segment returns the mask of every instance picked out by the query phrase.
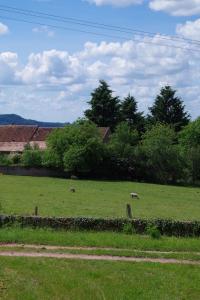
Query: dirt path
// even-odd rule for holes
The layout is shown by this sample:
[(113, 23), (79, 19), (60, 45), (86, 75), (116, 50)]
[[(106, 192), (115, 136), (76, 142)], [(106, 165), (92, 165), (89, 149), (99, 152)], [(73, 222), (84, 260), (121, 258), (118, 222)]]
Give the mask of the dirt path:
[(150, 254), (190, 254), (199, 255), (200, 257), (200, 252), (196, 252), (178, 251), (165, 251), (151, 250), (147, 250), (129, 249), (125, 248), (99, 247), (86, 247), (66, 246), (61, 246), (43, 245), (27, 244), (7, 243), (0, 243), (0, 248), (21, 248), (26, 249), (49, 250), (83, 250), (90, 251), (94, 250), (117, 251), (121, 251), (138, 252)]
[(96, 255), (74, 254), (67, 254), (49, 253), (27, 252), (5, 251), (1, 252), (0, 253), (0, 257), (21, 257), (42, 258), (50, 258), (63, 259), (82, 260), (86, 260), (107, 261), (111, 261), (132, 262), (149, 262), (153, 263), (170, 264), (194, 265), (199, 265), (200, 267), (200, 262), (198, 261), (181, 260), (175, 259), (169, 259), (151, 258), (147, 258), (125, 257), (116, 256), (102, 255)]

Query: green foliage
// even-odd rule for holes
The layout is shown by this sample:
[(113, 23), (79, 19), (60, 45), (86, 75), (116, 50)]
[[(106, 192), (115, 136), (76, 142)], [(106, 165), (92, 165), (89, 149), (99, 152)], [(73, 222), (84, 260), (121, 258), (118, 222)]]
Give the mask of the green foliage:
[(91, 108), (85, 111), (85, 115), (90, 121), (94, 122), (97, 126), (102, 127), (109, 127), (113, 130), (116, 126), (119, 121), (120, 117), (120, 108), (119, 101), (118, 97), (113, 97), (113, 92), (105, 81), (101, 80), (100, 83), (99, 87), (94, 90), (91, 95), (91, 100), (88, 102)]
[(170, 125), (174, 127), (175, 131), (179, 131), (185, 126), (188, 124), (190, 118), (187, 112), (185, 112), (185, 107), (183, 104), (183, 102), (179, 97), (175, 96), (176, 92), (176, 91), (171, 88), (170, 86), (165, 86), (167, 87), (162, 88), (160, 93), (157, 97), (154, 104), (150, 109), (150, 119), (154, 124), (158, 122)]
[(189, 181), (191, 177), (192, 184), (197, 182), (200, 181), (200, 118), (198, 118), (198, 119), (188, 124), (180, 133), (179, 137), (179, 141), (183, 158), (186, 163), (189, 175), (188, 173)]
[(21, 160), (21, 155), (19, 154), (14, 154), (16, 155), (12, 156), (12, 163), (15, 165), (20, 164)]
[(22, 164), (26, 167), (40, 167), (42, 166), (43, 156), (43, 152), (38, 149), (36, 148), (38, 147), (33, 148), (29, 148), (29, 146), (23, 153), (21, 158)]
[(134, 97), (129, 94), (122, 102), (120, 106), (121, 121), (126, 122), (127, 122), (132, 129), (135, 129), (139, 131), (144, 131), (144, 125), (145, 121), (142, 113), (138, 112), (137, 105), (137, 103)]
[(176, 137), (174, 130), (167, 125), (158, 124), (154, 126), (153, 125), (152, 129), (146, 132), (143, 137), (142, 146), (142, 150), (146, 156), (147, 160), (147, 167), (148, 167), (152, 177), (153, 178), (163, 183), (167, 183), (169, 181), (174, 181), (181, 176), (182, 172), (182, 166), (181, 157), (179, 153), (179, 149), (175, 143)]
[(123, 225), (122, 232), (126, 234), (136, 234), (136, 231), (132, 223), (130, 222), (128, 223), (126, 223)]
[(154, 225), (151, 225), (147, 227), (146, 233), (154, 239), (160, 239), (161, 235), (161, 234), (158, 228)]
[(118, 167), (120, 169), (124, 171), (126, 171), (130, 170), (134, 163), (135, 153), (135, 146), (138, 144), (139, 140), (139, 135), (137, 131), (136, 130), (132, 130), (130, 126), (127, 122), (123, 122), (118, 125), (114, 133), (111, 138), (108, 148), (110, 151), (110, 155), (115, 159), (115, 163)]
[(45, 165), (49, 166), (60, 167), (64, 168), (68, 171), (76, 172), (81, 171), (89, 171), (96, 168), (102, 160), (104, 149), (103, 141), (101, 139), (100, 134), (96, 125), (86, 120), (79, 120), (71, 125), (67, 126), (63, 129), (54, 131), (48, 138), (48, 150), (45, 155)]
[(0, 154), (0, 166), (10, 166), (12, 163), (12, 161), (9, 155), (5, 154)]
[(180, 137), (179, 140), (182, 146), (186, 148), (188, 148), (195, 147), (200, 145), (200, 118), (198, 118), (198, 119), (194, 121), (189, 123), (180, 133)]
[(159, 239), (161, 235), (189, 237), (190, 236), (194, 237), (196, 236), (200, 236), (200, 221), (189, 222), (168, 220), (157, 219), (153, 220), (141, 219), (135, 219), (131, 221), (124, 219), (105, 219), (83, 218), (61, 218), (49, 217), (27, 216), (10, 216), (0, 215), (0, 228), (3, 227), (20, 225), (22, 227), (43, 228), (47, 228), (71, 230), (103, 231), (124, 232), (124, 229), (128, 231), (125, 233), (132, 233), (145, 234), (147, 233), (153, 238)]

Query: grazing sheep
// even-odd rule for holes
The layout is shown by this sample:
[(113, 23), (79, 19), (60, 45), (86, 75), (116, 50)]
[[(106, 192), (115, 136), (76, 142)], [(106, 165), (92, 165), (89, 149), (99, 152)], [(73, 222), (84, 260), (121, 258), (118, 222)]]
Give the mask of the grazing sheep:
[(70, 192), (75, 193), (76, 192), (75, 188), (70, 188)]
[(131, 198), (135, 198), (139, 199), (139, 195), (136, 193), (132, 193), (130, 194)]

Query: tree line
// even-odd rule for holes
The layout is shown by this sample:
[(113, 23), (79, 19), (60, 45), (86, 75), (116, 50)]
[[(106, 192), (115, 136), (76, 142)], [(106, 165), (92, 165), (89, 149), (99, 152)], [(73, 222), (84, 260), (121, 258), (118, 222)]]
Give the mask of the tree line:
[[(176, 91), (169, 86), (163, 87), (146, 116), (138, 110), (137, 102), (133, 96), (129, 94), (121, 101), (113, 92), (109, 86), (105, 81), (100, 81), (99, 86), (92, 92), (89, 104), (89, 109), (85, 111), (85, 118), (79, 119), (72, 124), (67, 126), (63, 129), (55, 129), (48, 138), (46, 151), (40, 152), (37, 148), (33, 149), (29, 147), (24, 151), (21, 160), (25, 166), (41, 166), (64, 169), (72, 174), (84, 176), (122, 179), (120, 178), (142, 181), (166, 183), (189, 183), (198, 184), (200, 181), (200, 118), (194, 121), (190, 121), (190, 116), (186, 110), (182, 99), (176, 95)], [(110, 127), (112, 133), (108, 143), (104, 143), (97, 127)]]

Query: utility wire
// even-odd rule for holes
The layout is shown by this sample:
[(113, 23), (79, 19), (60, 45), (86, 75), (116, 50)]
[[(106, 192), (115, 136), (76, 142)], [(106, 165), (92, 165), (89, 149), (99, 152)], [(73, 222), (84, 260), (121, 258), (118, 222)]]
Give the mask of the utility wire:
[(188, 39), (183, 37), (173, 36), (169, 36), (151, 32), (138, 30), (129, 28), (127, 27), (123, 27), (101, 23), (93, 22), (75, 18), (58, 16), (59, 15), (49, 14), (37, 11), (21, 9), (14, 7), (4, 5), (0, 5), (0, 11), (15, 13), (29, 16), (34, 17), (48, 19), (55, 21), (61, 22), (65, 22), (74, 24), (82, 26), (90, 27), (98, 29), (102, 29), (112, 31), (116, 31), (118, 32), (131, 34), (132, 33), (136, 33), (141, 35), (155, 37), (153, 36), (158, 35), (160, 39), (163, 39), (171, 41), (188, 42), (200, 46), (200, 40)]
[[(22, 19), (17, 19), (12, 17), (2, 16), (0, 14), (0, 18), (13, 21), (26, 23), (30, 24), (34, 24), (42, 26), (45, 26), (57, 29), (61, 29), (67, 31), (72, 31), (90, 34), (98, 36), (108, 37), (111, 38), (115, 38), (127, 41), (127, 37), (118, 36), (105, 34), (104, 33), (100, 33), (89, 31), (82, 30), (80, 29), (64, 27), (55, 25), (49, 24), (33, 21), (26, 20)], [(196, 52), (200, 53), (200, 50), (194, 48), (190, 48), (182, 47), (166, 44), (161, 44), (157, 42), (144, 40), (138, 40), (137, 38), (133, 39), (135, 38), (131, 39), (139, 43), (149, 44), (153, 45), (157, 45), (163, 47), (173, 48), (182, 50), (187, 51)]]

